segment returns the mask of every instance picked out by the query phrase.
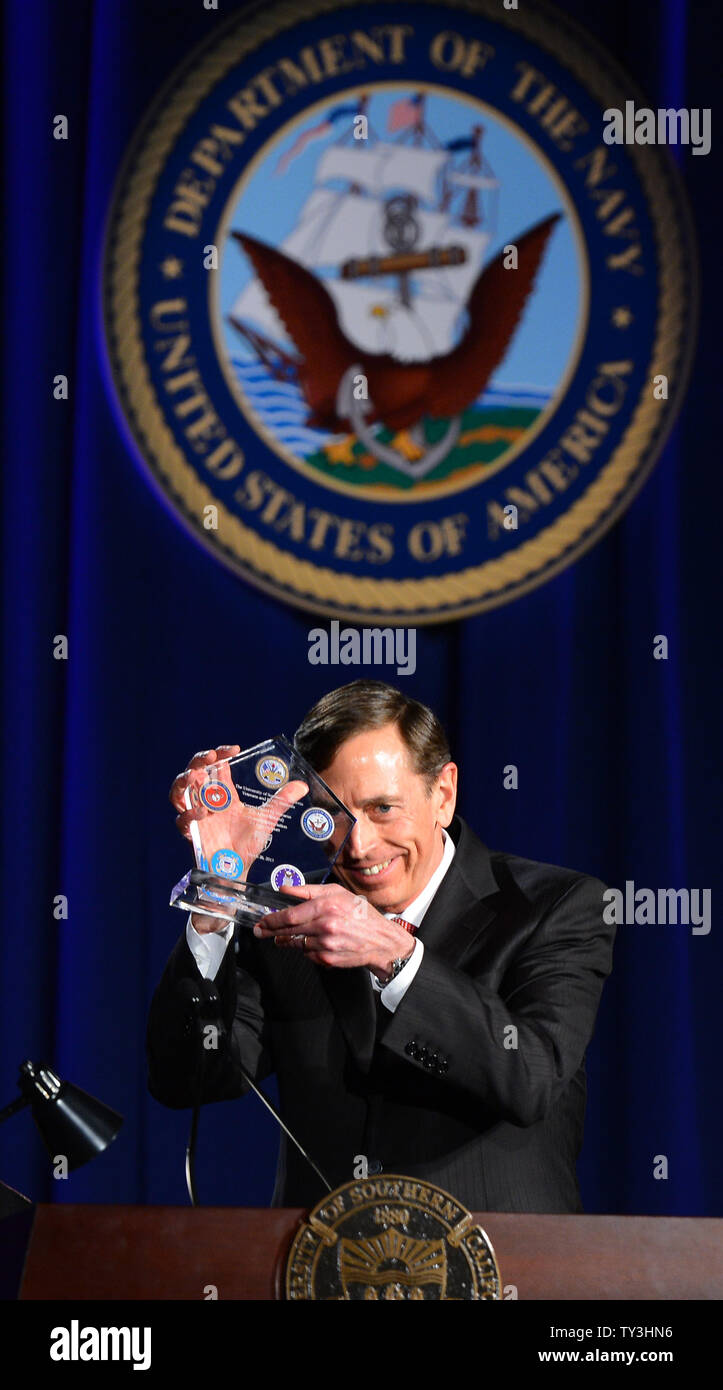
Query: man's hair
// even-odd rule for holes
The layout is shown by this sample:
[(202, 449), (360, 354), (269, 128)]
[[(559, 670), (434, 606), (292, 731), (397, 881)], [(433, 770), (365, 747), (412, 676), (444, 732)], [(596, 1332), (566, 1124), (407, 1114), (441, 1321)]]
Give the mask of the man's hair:
[(447, 737), (441, 723), (431, 709), (384, 682), (374, 680), (360, 679), (328, 692), (309, 710), (294, 736), (294, 743), (299, 752), (317, 771), (322, 772), (330, 765), (343, 742), (357, 734), (394, 723), (409, 751), (414, 771), (424, 778), (429, 794), (444, 765), (451, 760)]

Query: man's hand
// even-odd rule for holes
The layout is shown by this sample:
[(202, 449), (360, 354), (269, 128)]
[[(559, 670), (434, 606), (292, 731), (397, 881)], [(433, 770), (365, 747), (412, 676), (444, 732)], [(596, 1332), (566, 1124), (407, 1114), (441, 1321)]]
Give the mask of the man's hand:
[[(170, 800), (178, 812), (176, 824), (185, 838), (192, 840), (191, 826), (193, 822), (203, 822), (202, 841), (204, 854), (210, 865), (214, 853), (220, 849), (232, 849), (244, 862), (239, 881), (246, 881), (248, 872), (255, 859), (265, 848), (279, 820), (287, 809), (307, 793), (308, 785), (299, 780), (288, 782), (263, 804), (248, 805), (240, 801), (227, 760), (240, 752), (240, 745), (222, 745), (216, 749), (197, 753), (190, 761), (185, 771), (175, 778), (170, 790)], [(230, 798), (228, 807), (221, 811), (214, 811), (206, 807), (200, 799), (199, 790), (206, 780), (208, 766), (220, 762), (217, 780), (226, 787)], [(193, 927), (201, 934), (223, 930), (227, 922), (195, 912), (192, 916)], [(186, 805), (189, 797), (192, 803), (190, 808)]]
[(176, 818), (176, 825), (182, 835), (191, 842), (191, 822), (200, 819), (200, 813), (205, 813), (205, 808), (201, 805), (194, 805), (189, 809), (186, 804), (185, 796), (187, 789), (199, 787), (205, 779), (205, 768), (215, 762), (233, 757), (241, 751), (240, 745), (221, 745), (216, 748), (197, 753), (191, 759), (186, 769), (175, 778), (170, 789), (169, 798), (173, 806), (179, 813)]
[(365, 899), (336, 884), (324, 884), (282, 889), (298, 899), (295, 905), (268, 915), (253, 930), (258, 938), (274, 940), (276, 946), (300, 948), (314, 963), (339, 968), (367, 966), (383, 984), (388, 977), (392, 961), (398, 957), (409, 958), (414, 948), (414, 938), (400, 925), (386, 918)]

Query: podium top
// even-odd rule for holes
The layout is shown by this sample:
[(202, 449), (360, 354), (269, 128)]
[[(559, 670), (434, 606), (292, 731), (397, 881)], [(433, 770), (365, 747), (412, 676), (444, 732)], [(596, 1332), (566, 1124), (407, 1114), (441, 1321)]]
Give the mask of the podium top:
[[(274, 1300), (282, 1297), (284, 1268), (291, 1241), (306, 1213), (296, 1209), (151, 1207), (111, 1205), (40, 1205), (36, 1209), (20, 1294), (21, 1299), (160, 1299), (203, 1300), (210, 1284), (224, 1300)], [(494, 1246), (504, 1288), (515, 1285), (519, 1299), (532, 1300), (720, 1300), (723, 1296), (723, 1219), (600, 1215), (543, 1215), (474, 1212)]]

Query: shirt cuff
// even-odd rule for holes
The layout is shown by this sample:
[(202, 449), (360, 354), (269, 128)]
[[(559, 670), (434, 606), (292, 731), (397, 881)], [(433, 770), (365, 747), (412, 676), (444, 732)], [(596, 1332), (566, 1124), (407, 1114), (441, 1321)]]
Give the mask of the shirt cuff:
[(194, 928), (189, 914), (186, 929), (186, 940), (203, 979), (214, 979), (220, 967), (229, 942), (232, 938), (235, 923), (230, 919), (225, 927), (212, 933), (200, 934)]
[(406, 963), (396, 977), (385, 985), (381, 984), (370, 971), (373, 989), (380, 994), (383, 1005), (391, 1012), (395, 1011), (413, 981), (420, 966), (424, 951), (424, 945), (420, 939), (415, 939), (414, 949)]

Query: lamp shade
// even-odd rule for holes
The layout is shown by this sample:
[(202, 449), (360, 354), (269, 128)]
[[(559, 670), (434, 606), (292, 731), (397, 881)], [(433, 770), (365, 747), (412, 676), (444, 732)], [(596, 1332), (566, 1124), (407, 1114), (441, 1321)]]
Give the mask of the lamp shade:
[(66, 1156), (69, 1170), (74, 1170), (104, 1150), (116, 1136), (123, 1122), (123, 1116), (71, 1083), (62, 1081), (50, 1068), (25, 1061), (20, 1068), (19, 1086), (30, 1107), (42, 1140), (51, 1157)]

